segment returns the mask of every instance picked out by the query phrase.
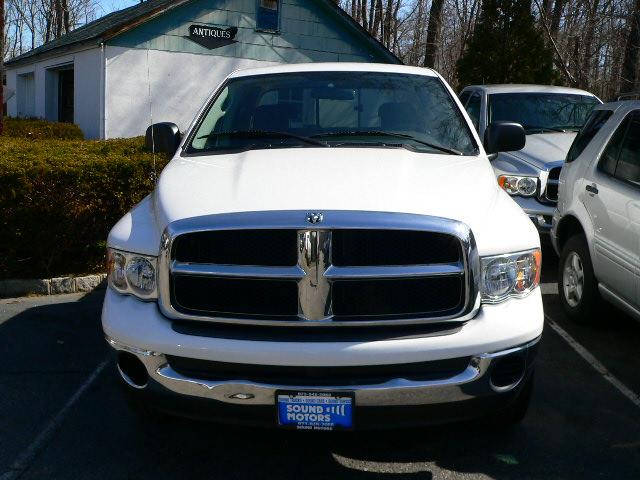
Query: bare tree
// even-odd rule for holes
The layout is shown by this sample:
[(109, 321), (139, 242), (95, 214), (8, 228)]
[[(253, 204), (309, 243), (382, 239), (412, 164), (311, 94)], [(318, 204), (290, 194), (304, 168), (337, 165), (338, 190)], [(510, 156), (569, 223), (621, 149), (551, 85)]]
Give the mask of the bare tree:
[(3, 56), (0, 59), (0, 136), (4, 130), (4, 63), (5, 41), (5, 7), (4, 0), (0, 0), (0, 54)]
[(435, 67), (437, 54), (438, 54), (438, 43), (441, 35), (442, 13), (444, 2), (444, 0), (432, 0), (427, 30), (427, 34), (425, 52), (424, 66), (432, 68)]
[(636, 0), (635, 4), (628, 21), (629, 25), (629, 33), (627, 41), (621, 75), (621, 84), (620, 93), (634, 92), (636, 88), (640, 87), (639, 82), (640, 40), (640, 0)]

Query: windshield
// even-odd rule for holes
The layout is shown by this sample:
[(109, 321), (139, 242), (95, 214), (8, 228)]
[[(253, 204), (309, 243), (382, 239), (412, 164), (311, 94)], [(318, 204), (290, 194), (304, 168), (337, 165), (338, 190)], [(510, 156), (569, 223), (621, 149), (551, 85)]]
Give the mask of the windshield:
[(505, 93), (501, 94), (490, 94), (489, 99), (489, 123), (497, 121), (508, 121), (520, 123), (528, 134), (562, 131), (578, 131), (584, 124), (592, 109), (600, 103), (595, 97), (586, 95), (551, 93)]
[(234, 78), (229, 80), (211, 105), (191, 137), (187, 152), (193, 154), (261, 148), (283, 148), (365, 146), (396, 148), (400, 147), (422, 152), (455, 155), (472, 155), (478, 152), (470, 131), (461, 113), (443, 83), (436, 77), (390, 73), (364, 72), (299, 72)]

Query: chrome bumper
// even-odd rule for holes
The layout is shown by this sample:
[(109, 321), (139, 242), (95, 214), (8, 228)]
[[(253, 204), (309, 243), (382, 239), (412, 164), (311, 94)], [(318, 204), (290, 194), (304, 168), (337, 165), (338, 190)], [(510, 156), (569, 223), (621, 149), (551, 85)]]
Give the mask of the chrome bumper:
[(521, 197), (515, 196), (512, 197), (521, 208), (525, 211), (540, 233), (549, 234), (552, 224), (552, 217), (555, 209), (555, 205), (545, 204), (541, 203), (536, 197)]
[[(209, 399), (228, 404), (260, 406), (274, 405), (276, 392), (280, 390), (325, 391), (343, 391), (354, 392), (357, 406), (387, 406), (447, 404), (482, 397), (488, 397), (514, 390), (520, 385), (532, 366), (536, 353), (529, 353), (540, 341), (540, 337), (523, 345), (497, 352), (485, 353), (473, 356), (465, 370), (452, 377), (435, 380), (412, 381), (401, 378), (391, 379), (383, 383), (371, 385), (342, 385), (317, 387), (290, 385), (277, 385), (251, 382), (240, 379), (231, 379), (223, 381), (212, 381), (186, 377), (173, 370), (162, 353), (143, 350), (124, 345), (107, 337), (107, 342), (117, 351), (125, 351), (133, 354), (145, 365), (151, 381), (176, 394), (205, 399)], [(525, 368), (523, 376), (513, 384), (503, 387), (498, 387), (492, 384), (490, 377), (491, 368), (494, 362), (501, 357), (519, 352), (525, 355)], [(121, 377), (132, 387), (138, 389), (145, 389), (147, 385), (137, 386), (120, 370)]]

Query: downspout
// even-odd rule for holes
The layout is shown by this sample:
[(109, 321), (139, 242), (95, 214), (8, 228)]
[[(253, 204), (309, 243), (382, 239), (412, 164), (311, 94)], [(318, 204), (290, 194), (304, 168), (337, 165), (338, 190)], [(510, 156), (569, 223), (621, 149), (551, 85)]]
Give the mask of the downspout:
[(99, 130), (100, 139), (106, 139), (106, 67), (106, 62), (105, 45), (102, 41), (100, 44), (101, 56), (101, 65), (99, 94), (100, 102), (99, 123), (100, 121)]

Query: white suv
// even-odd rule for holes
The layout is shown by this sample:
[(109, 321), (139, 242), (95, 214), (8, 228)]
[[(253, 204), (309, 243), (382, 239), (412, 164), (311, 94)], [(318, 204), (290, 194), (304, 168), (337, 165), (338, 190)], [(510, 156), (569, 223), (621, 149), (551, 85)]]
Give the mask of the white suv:
[(597, 302), (602, 297), (640, 319), (640, 101), (627, 101), (597, 106), (576, 138), (569, 152), (560, 177), (560, 190), (558, 206), (553, 218), (552, 241), (560, 257), (559, 291), (562, 304), (569, 316), (582, 323), (598, 318)]
[(147, 131), (148, 143), (173, 155), (153, 192), (114, 226), (109, 236), (109, 283), (101, 320), (109, 344), (116, 350), (119, 370), (128, 392), (145, 402), (182, 415), (208, 416), (229, 422), (258, 423), (296, 429), (325, 430), (410, 425), (498, 413), (499, 422), (515, 422), (523, 416), (530, 398), (536, 349), (544, 325), (540, 288), (540, 242), (536, 229), (516, 203), (497, 185), (486, 152), (518, 150), (526, 143), (522, 126), (508, 122), (491, 126), (484, 147), (451, 89), (438, 74), (428, 69), (401, 66), (339, 63), (280, 66), (235, 72), (218, 87), (185, 136), (172, 124), (156, 124)]

